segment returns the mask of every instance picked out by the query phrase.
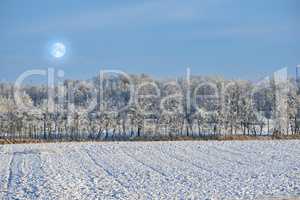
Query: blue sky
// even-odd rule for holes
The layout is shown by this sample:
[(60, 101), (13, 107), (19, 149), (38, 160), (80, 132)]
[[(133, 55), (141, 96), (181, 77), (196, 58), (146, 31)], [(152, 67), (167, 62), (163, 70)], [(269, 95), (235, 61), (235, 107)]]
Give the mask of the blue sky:
[[(230, 78), (237, 78), (257, 80), (285, 66), (293, 70), (296, 65), (300, 63), (300, 2), (296, 0), (253, 0), (249, 1), (239, 0), (150, 0), (146, 1), (138, 0), (83, 1), (79, 0), (28, 0), (24, 1), (16, 0), (0, 0), (0, 79), (12, 81), (25, 70), (32, 69), (43, 69), (50, 67), (64, 70), (66, 78), (74, 78), (83, 79), (93, 77), (100, 69), (118, 69), (130, 73), (146, 73), (158, 77), (168, 77), (184, 75), (186, 67), (190, 67), (193, 74), (212, 75), (220, 75)], [(49, 45), (59, 40), (67, 45), (67, 55), (61, 60), (52, 59), (49, 53)]]

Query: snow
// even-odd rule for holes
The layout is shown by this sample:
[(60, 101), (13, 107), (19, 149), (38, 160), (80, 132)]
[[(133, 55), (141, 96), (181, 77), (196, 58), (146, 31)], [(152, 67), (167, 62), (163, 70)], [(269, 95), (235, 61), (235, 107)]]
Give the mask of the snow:
[(234, 141), (218, 142), (196, 141), (174, 142), (103, 142), (36, 144), (0, 145), (0, 199), (229, 199), (260, 199), (291, 198), (300, 197), (300, 141), (291, 140), (289, 141)]

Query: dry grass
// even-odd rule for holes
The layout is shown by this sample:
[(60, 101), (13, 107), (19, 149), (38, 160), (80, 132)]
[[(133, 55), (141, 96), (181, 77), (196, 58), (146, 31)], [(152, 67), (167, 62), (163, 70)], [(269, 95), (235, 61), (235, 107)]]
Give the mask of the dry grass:
[[(300, 139), (300, 135), (284, 135), (262, 136), (258, 136), (238, 135), (211, 135), (207, 136), (153, 136), (149, 137), (149, 136), (134, 137), (126, 139), (118, 139), (100, 140), (96, 142), (115, 141), (136, 141), (134, 142), (143, 141), (182, 141), (206, 141), (210, 140), (223, 141), (234, 141), (234, 140), (238, 141), (259, 140), (283, 140)], [(60, 140), (62, 141), (54, 140), (32, 139), (0, 139), (0, 145), (3, 144), (14, 144), (35, 143), (46, 143), (67, 142), (72, 142), (69, 140)], [(71, 141), (74, 142), (86, 142), (86, 140), (82, 140), (84, 141)]]
[(300, 135), (290, 135), (272, 136), (262, 136), (242, 135), (209, 135), (207, 136), (170, 136), (172, 137), (164, 136), (158, 136), (146, 137), (148, 136), (137, 137), (131, 138), (130, 141), (181, 141), (200, 140), (210, 140), (227, 141), (236, 140), (240, 141), (255, 140), (275, 140), (273, 139), (279, 140), (298, 139), (300, 139)]
[(30, 143), (41, 143), (46, 142), (42, 140), (28, 139), (0, 139), (0, 144), (15, 144)]

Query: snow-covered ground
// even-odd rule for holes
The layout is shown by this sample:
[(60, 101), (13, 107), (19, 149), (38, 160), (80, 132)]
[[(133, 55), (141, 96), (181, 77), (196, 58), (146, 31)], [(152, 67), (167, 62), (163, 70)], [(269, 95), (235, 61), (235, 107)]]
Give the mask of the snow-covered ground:
[(237, 199), (273, 199), (277, 197), (291, 198), (300, 197), (300, 141), (253, 141), (241, 142), (237, 141), (229, 142), (198, 142), (142, 142), (72, 143), (50, 144), (0, 145), (0, 199), (226, 199), (230, 200)]

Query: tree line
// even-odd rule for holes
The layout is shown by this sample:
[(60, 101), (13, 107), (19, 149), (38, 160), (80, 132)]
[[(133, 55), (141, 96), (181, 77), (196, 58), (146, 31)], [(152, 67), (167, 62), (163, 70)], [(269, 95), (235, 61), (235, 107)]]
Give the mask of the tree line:
[[(51, 88), (45, 85), (23, 85), (22, 88), (16, 88), (12, 83), (0, 83), (0, 138), (24, 138), (50, 140), (123, 140), (140, 137), (166, 137), (183, 136), (200, 137), (220, 135), (251, 135), (255, 136), (276, 134), (283, 135), (299, 135), (299, 90), (297, 82), (290, 78), (283, 80), (272, 77), (257, 83), (244, 80), (227, 80), (221, 77), (212, 77), (192, 76), (188, 78), (182, 78), (158, 80), (144, 74), (124, 76), (119, 74), (107, 74), (103, 77), (98, 76), (88, 80), (66, 80), (61, 84)], [(19, 99), (16, 101), (16, 90), (18, 90)], [(49, 90), (53, 96), (49, 97)]]

